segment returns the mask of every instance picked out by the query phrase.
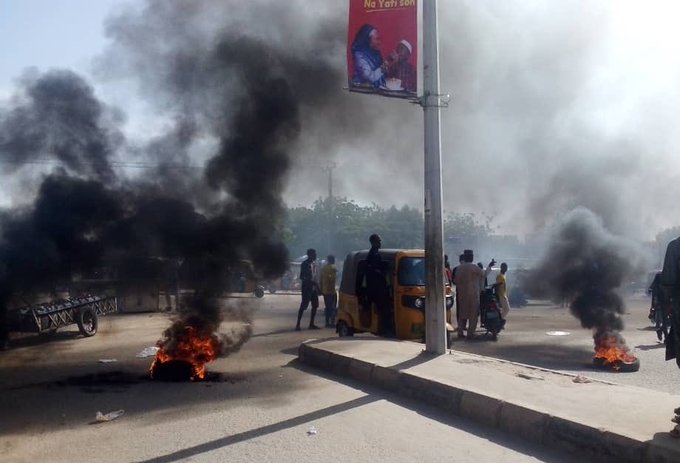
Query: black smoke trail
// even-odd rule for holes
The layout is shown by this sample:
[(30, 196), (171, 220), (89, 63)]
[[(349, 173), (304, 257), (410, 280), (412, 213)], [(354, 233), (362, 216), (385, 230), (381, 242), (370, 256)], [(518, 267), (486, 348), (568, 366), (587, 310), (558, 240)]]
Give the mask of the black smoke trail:
[(640, 253), (630, 241), (612, 234), (604, 228), (602, 220), (592, 212), (583, 208), (577, 208), (564, 216), (557, 224), (549, 239), (546, 251), (539, 265), (531, 272), (530, 285), (536, 293), (558, 301), (568, 301), (572, 314), (578, 318), (584, 328), (592, 329), (596, 343), (609, 336), (615, 336), (620, 343), (624, 342), (619, 332), (624, 328), (622, 316), (625, 308), (625, 303), (617, 291), (627, 279), (641, 265)]

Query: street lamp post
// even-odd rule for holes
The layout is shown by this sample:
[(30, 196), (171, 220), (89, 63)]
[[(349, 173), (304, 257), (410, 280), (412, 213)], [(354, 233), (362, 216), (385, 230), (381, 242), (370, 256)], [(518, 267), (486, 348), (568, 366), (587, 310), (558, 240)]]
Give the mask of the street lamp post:
[(446, 320), (443, 245), (441, 151), (441, 127), (440, 116), (441, 96), (439, 92), (437, 0), (423, 0), (423, 95), (421, 102), (424, 112), (424, 196), (426, 277), (426, 352), (443, 355), (446, 351)]

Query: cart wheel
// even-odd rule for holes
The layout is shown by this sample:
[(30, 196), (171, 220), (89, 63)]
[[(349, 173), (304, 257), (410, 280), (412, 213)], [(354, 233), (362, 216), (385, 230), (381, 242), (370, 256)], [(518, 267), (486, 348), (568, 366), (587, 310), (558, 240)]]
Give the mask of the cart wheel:
[(97, 331), (98, 326), (98, 322), (96, 313), (90, 308), (84, 308), (78, 313), (77, 324), (80, 331), (83, 336), (88, 337), (95, 335)]
[(346, 337), (353, 336), (354, 332), (348, 325), (345, 321), (342, 320), (337, 323), (337, 327), (336, 329), (339, 337)]
[(258, 298), (262, 298), (264, 295), (265, 294), (264, 289), (262, 286), (258, 286), (255, 291), (255, 296)]

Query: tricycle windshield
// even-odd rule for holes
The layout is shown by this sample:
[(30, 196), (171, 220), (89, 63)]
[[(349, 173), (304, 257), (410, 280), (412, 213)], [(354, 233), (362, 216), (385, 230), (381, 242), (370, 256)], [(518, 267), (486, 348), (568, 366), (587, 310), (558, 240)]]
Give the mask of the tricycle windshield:
[(399, 261), (398, 280), (399, 284), (403, 286), (425, 286), (425, 261), (423, 257), (404, 257)]

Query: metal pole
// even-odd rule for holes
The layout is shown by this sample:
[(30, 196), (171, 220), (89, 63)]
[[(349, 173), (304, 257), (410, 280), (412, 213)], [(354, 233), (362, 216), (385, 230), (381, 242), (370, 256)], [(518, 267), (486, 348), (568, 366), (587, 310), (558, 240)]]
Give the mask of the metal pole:
[(445, 298), (443, 246), (442, 202), (441, 139), (439, 72), (437, 6), (437, 0), (423, 0), (423, 94), (422, 104), (424, 111), (424, 207), (425, 221), (426, 291), (426, 352), (437, 354), (446, 354)]
[(334, 209), (333, 182), (333, 171), (338, 165), (334, 162), (328, 164), (322, 169), (328, 173), (328, 188), (327, 207), (328, 211), (327, 224), (327, 232), (326, 236), (327, 240), (327, 254), (331, 254), (334, 240)]

